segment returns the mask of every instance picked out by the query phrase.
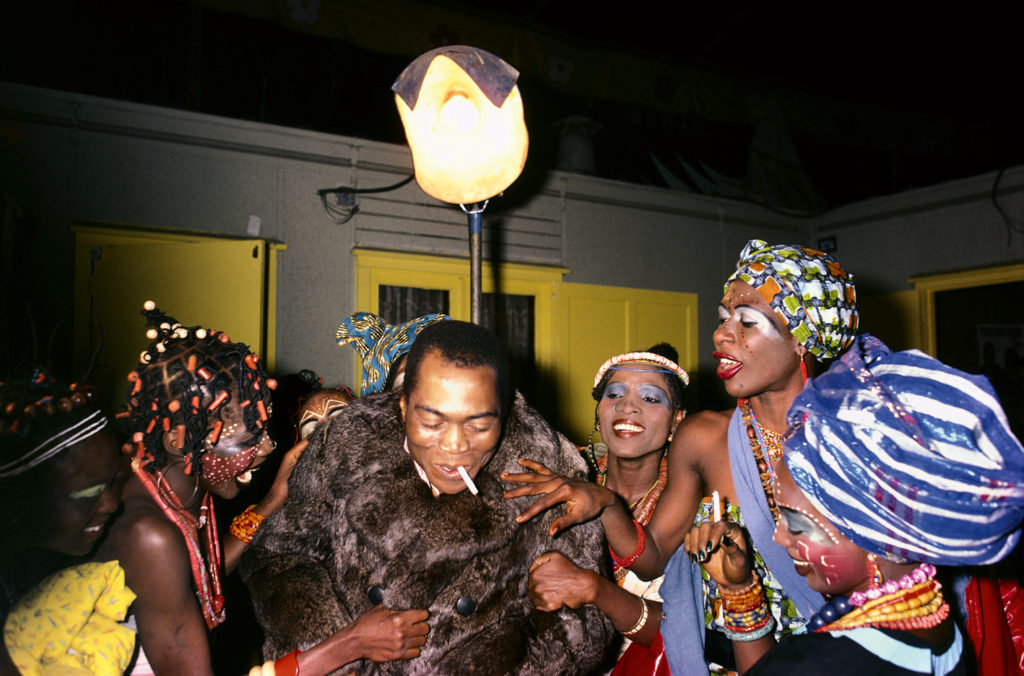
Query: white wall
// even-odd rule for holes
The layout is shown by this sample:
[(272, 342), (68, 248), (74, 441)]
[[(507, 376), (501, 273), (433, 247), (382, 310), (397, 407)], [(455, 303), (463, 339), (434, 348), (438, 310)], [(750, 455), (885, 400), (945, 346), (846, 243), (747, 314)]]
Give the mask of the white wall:
[[(847, 268), (856, 272), (858, 285), (869, 291), (895, 291), (910, 288), (907, 279), (916, 276), (1021, 262), (1024, 258), (1024, 230), (1012, 233), (991, 200), (997, 172), (861, 202), (834, 210), (817, 219), (812, 228), (812, 240), (828, 236), (836, 236), (838, 248), (835, 254)], [(999, 180), (996, 201), (1018, 228), (1024, 228), (1024, 167), (1015, 167), (1004, 172)]]
[[(414, 183), (391, 193), (359, 196), (360, 214), (343, 226), (329, 221), (314, 191), (339, 185), (370, 187), (393, 184), (411, 172), (411, 158), (406, 147), (0, 83), (0, 129), (16, 130), (0, 140), (0, 177), (4, 191), (33, 213), (41, 231), (33, 257), (49, 272), (45, 284), (60, 311), (71, 317), (71, 222), (107, 221), (245, 236), (251, 214), (261, 218), (260, 236), (285, 242), (289, 249), (280, 256), (278, 295), (278, 362), (281, 373), (311, 367), (330, 381), (347, 381), (353, 354), (334, 345), (333, 335), (342, 318), (356, 309), (351, 250), (355, 245), (466, 256), (466, 221), (460, 210), (427, 197)], [(903, 289), (910, 275), (1024, 260), (1024, 237), (1015, 234), (1008, 247), (1002, 220), (987, 201), (993, 176), (985, 176), (845, 207), (811, 221), (791, 218), (752, 205), (553, 171), (538, 184), (516, 183), (484, 213), (485, 255), (509, 260), (561, 265), (571, 269), (566, 281), (694, 292), (699, 293), (702, 367), (710, 369), (711, 336), (722, 283), (749, 237), (816, 245), (819, 237), (836, 235), (839, 259), (872, 291)], [(1024, 167), (1003, 176), (1000, 201), (1019, 223), (1024, 211)]]

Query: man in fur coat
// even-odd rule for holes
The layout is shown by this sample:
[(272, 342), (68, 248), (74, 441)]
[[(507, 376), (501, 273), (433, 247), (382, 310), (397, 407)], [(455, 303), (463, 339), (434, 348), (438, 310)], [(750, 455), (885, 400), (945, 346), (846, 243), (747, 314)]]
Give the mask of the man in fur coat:
[(420, 333), (407, 359), (405, 391), (357, 400), (316, 432), (289, 481), (289, 501), (266, 520), (244, 555), (241, 568), (266, 635), (264, 655), (270, 660), (302, 648), (302, 676), (348, 666), (338, 672), (432, 674), (586, 674), (601, 666), (617, 633), (604, 615), (590, 605), (547, 612), (536, 609), (527, 592), (530, 566), (541, 553), (559, 551), (582, 567), (603, 572), (607, 549), (598, 523), (583, 524), (552, 539), (546, 535), (554, 514), (519, 525), (515, 520), (530, 499), (505, 499), (500, 473), (522, 471), (517, 459), (528, 456), (565, 475), (583, 478), (586, 469), (575, 447), (555, 431), (517, 395), (512, 403), (505, 352), (491, 333), (469, 323), (450, 321), (432, 325)]

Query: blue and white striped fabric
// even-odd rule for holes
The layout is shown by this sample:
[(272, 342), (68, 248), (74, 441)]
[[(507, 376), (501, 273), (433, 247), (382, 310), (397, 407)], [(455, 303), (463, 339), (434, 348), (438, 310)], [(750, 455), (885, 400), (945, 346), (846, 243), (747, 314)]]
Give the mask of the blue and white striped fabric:
[(979, 565), (996, 562), (1011, 552), (1020, 537), (1019, 527), (1024, 513), (1024, 449), (1010, 431), (1004, 411), (987, 379), (954, 369), (916, 350), (893, 353), (875, 337), (863, 334), (831, 369), (808, 384), (789, 409), (790, 436), (785, 443), (785, 461), (796, 482), (820, 512), (859, 547), (894, 560), (909, 560), (944, 565)]

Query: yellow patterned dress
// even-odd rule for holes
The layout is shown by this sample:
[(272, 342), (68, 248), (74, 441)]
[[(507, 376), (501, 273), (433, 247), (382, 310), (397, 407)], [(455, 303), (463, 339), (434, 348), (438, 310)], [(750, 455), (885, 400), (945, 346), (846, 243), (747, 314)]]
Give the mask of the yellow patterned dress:
[(4, 625), (4, 642), (12, 660), (22, 674), (28, 676), (78, 675), (121, 676), (131, 660), (135, 644), (135, 633), (119, 624), (136, 595), (124, 585), (124, 570), (114, 561), (102, 563), (86, 563), (63, 570), (45, 579), (13, 606)]

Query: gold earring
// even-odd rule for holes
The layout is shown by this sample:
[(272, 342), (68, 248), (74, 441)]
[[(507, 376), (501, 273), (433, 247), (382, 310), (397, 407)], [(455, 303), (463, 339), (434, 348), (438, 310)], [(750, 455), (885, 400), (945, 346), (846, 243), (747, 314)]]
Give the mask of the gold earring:
[(594, 426), (588, 437), (586, 445), (584, 448), (586, 457), (590, 464), (598, 475), (602, 475), (606, 472), (601, 470), (598, 464), (596, 455), (593, 444), (593, 436), (598, 432), (599, 426), (599, 419), (598, 412), (595, 408)]
[(873, 553), (869, 553), (867, 557), (867, 568), (869, 577), (871, 581), (870, 586), (875, 588), (879, 587), (884, 583), (884, 579), (880, 571), (877, 566), (876, 557)]

